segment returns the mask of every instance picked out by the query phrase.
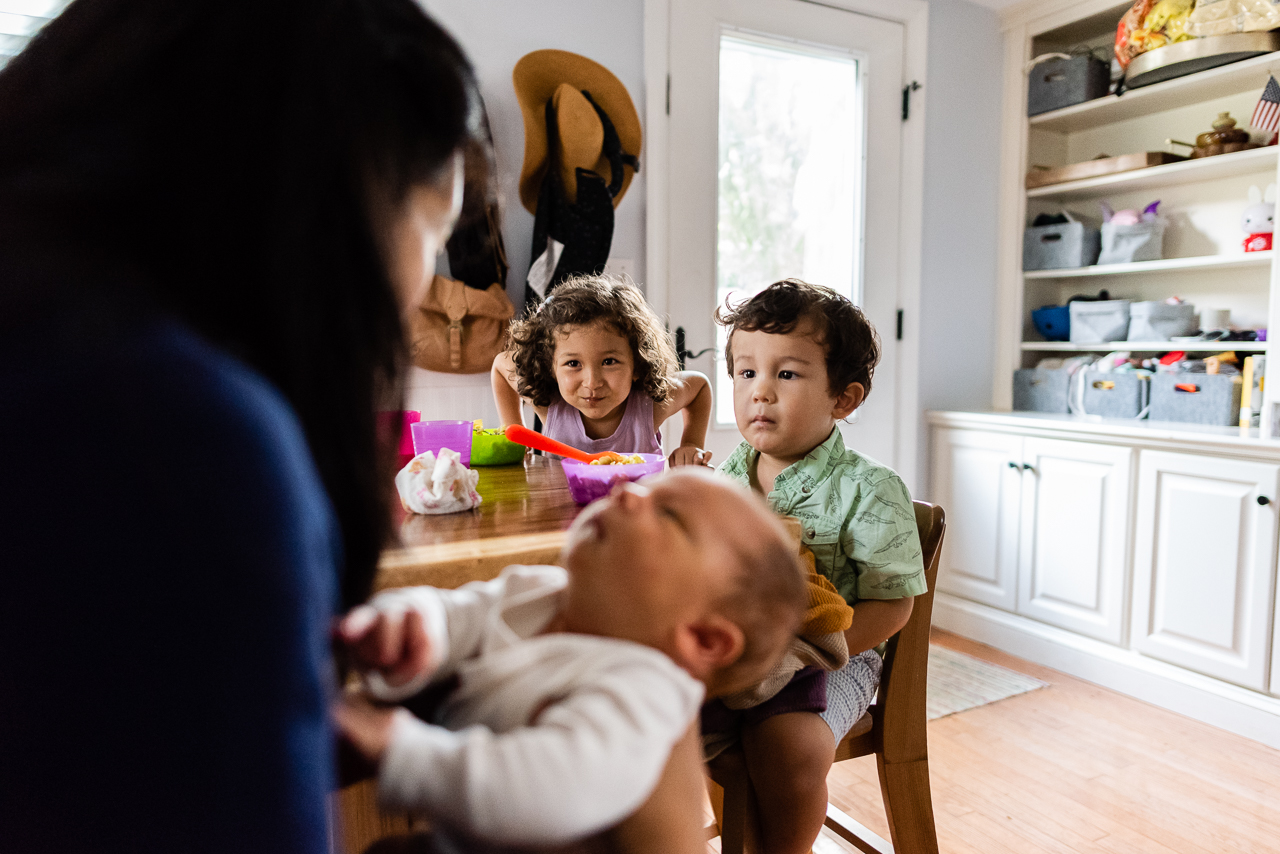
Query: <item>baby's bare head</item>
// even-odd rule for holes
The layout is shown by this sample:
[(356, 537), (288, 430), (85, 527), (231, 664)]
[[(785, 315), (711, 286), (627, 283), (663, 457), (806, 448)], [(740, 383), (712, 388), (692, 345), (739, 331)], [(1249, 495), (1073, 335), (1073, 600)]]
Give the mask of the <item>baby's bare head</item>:
[(752, 492), (745, 495), (766, 512), (758, 524), (728, 533), (728, 541), (734, 552), (736, 570), (731, 576), (729, 585), (717, 606), (718, 610), (742, 630), (744, 643), (741, 656), (708, 681), (708, 696), (719, 696), (745, 689), (761, 681), (782, 655), (798, 630), (808, 602), (803, 565), (800, 560), (798, 543), (793, 542), (777, 518)]
[(795, 632), (808, 601), (797, 546), (791, 542), (780, 522), (757, 495), (725, 478), (687, 467), (623, 486), (585, 510), (574, 525), (563, 561), (571, 576), (564, 613), (570, 630), (628, 639), (659, 648), (707, 684), (710, 694), (728, 693), (755, 683), (772, 667)]

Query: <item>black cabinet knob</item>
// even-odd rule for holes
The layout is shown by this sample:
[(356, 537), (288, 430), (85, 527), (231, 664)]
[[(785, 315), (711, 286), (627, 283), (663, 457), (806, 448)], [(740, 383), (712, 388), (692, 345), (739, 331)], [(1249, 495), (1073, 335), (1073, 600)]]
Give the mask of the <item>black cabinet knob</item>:
[(1020, 470), (1020, 465), (1016, 462), (1010, 460), (1007, 464), (1009, 468), (1016, 470)]
[(1261, 506), (1266, 506), (1270, 504), (1271, 500), (1266, 496), (1261, 495), (1256, 498), (1257, 503)]

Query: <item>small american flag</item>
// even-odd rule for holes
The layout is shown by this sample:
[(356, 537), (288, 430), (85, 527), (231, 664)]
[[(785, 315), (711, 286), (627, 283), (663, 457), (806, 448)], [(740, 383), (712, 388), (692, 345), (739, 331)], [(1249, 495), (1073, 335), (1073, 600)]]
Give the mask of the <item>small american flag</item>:
[(1253, 112), (1250, 123), (1255, 128), (1273, 133), (1280, 129), (1280, 85), (1274, 76), (1269, 76), (1266, 86)]

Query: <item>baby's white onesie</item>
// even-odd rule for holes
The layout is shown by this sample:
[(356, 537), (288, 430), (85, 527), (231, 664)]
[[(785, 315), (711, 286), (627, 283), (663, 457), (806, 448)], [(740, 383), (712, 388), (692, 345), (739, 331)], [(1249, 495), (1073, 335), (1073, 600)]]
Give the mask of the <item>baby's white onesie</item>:
[(457, 675), (459, 682), (438, 713), (439, 726), (425, 723), (403, 709), (397, 713), (379, 775), (379, 798), (390, 807), (421, 810), (466, 836), (504, 845), (563, 845), (611, 827), (637, 810), (653, 791), (673, 748), (696, 718), (705, 688), (660, 651), (628, 641), (570, 633), (538, 634), (554, 617), (568, 574), (555, 566), (512, 566), (492, 581), (471, 583), (453, 591), (423, 587), (387, 591), (371, 602), (379, 610), (415, 609), (421, 613), (431, 642), (432, 667), (412, 683), (393, 690), (376, 678), (369, 679), (374, 693), (387, 700), (405, 699), (431, 683)]

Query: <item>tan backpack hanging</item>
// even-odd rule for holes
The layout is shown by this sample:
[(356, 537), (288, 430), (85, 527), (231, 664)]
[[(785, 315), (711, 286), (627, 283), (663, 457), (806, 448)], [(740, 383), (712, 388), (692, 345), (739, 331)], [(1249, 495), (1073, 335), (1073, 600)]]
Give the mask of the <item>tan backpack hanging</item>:
[(505, 349), (508, 324), (516, 312), (504, 289), (508, 268), (501, 234), (495, 161), (487, 117), (481, 104), (481, 134), (466, 147), (463, 201), (459, 219), (446, 246), (452, 278), (435, 275), (418, 310), (411, 317), (408, 330), (412, 362), (422, 369), (449, 373), (477, 373), (489, 371), (496, 356)]
[(495, 357), (505, 349), (508, 324), (514, 313), (514, 307), (501, 284), (496, 283), (484, 290), (468, 287), (459, 281), (436, 275), (429, 286), (426, 297), (411, 321), (410, 335), (412, 360), (417, 366), (427, 370), (451, 373), (477, 373), (489, 371)]

